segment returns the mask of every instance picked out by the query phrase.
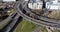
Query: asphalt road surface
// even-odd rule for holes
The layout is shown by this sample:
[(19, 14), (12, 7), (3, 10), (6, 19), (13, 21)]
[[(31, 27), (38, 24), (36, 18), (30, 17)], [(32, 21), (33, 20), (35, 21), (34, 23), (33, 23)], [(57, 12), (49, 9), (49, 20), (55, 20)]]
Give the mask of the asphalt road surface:
[[(40, 20), (32, 19), (34, 18), (29, 17), (23, 13), (22, 12), (19, 8), (19, 5), (23, 3), (20, 3), (23, 1), (19, 2), (17, 2), (17, 5), (15, 5), (17, 12), (17, 13), (27, 20), (29, 20), (29, 21), (39, 25), (45, 25), (53, 27), (60, 28), (60, 20), (57, 20), (49, 19), (45, 17), (40, 16)], [(26, 9), (27, 9), (27, 8), (26, 7)], [(31, 11), (31, 13), (32, 13), (32, 12)], [(58, 21), (58, 22), (57, 23), (57, 21)]]

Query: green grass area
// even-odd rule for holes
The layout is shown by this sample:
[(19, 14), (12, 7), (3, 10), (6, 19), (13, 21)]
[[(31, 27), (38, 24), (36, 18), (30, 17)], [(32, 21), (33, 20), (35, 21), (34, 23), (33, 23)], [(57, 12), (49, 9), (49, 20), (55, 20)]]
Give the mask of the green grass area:
[(31, 32), (39, 26), (35, 24), (26, 20), (23, 20), (22, 22), (18, 24), (17, 29), (16, 27), (15, 32)]

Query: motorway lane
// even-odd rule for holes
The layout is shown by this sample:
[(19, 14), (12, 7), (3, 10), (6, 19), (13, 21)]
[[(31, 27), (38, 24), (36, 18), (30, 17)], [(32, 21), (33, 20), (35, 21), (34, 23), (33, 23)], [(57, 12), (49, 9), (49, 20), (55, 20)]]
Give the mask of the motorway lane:
[[(37, 15), (39, 19), (49, 22), (58, 24), (59, 22), (60, 24), (60, 20), (56, 20), (47, 18), (42, 16), (39, 16)], [(32, 10), (31, 12), (28, 8), (27, 9), (25, 5), (25, 9), (28, 13), (32, 13)]]
[(18, 20), (19, 16), (18, 14), (14, 17), (16, 18), (13, 18), (11, 22), (1, 31), (3, 32), (9, 32), (13, 27)]
[[(47, 19), (45, 17), (41, 17), (41, 19), (40, 20), (33, 19), (27, 16), (24, 13), (22, 13), (22, 11), (18, 8), (20, 4), (20, 2), (18, 2), (18, 5), (15, 6), (19, 15), (21, 15), (23, 18), (25, 18), (26, 20), (29, 20), (31, 22), (35, 23), (35, 24), (38, 24), (38, 25), (47, 25), (47, 26), (51, 26), (51, 27), (57, 27), (57, 28), (60, 28), (60, 22), (59, 23), (56, 23), (55, 19), (54, 21), (51, 20), (46, 21)], [(48, 21), (50, 21), (48, 22)], [(45, 19), (44, 18), (45, 18)], [(41, 20), (41, 21), (40, 20)], [(50, 22), (51, 21), (51, 22)], [(54, 22), (55, 21), (55, 22)]]
[[(1, 28), (3, 24), (6, 23), (11, 21), (16, 15), (14, 14), (16, 14), (16, 10), (8, 16), (9, 17), (4, 20), (0, 22), (0, 23)], [(14, 6), (14, 8), (15, 8), (15, 7)], [(8, 24), (6, 24), (6, 25), (7, 25)], [(5, 26), (4, 25), (4, 27), (5, 27)], [(10, 21), (9, 21), (9, 20), (10, 20)]]
[(16, 11), (14, 11), (14, 12), (10, 14), (7, 18), (0, 22), (0, 30), (6, 26), (4, 25), (7, 25), (13, 18), (16, 13)]
[(10, 31), (10, 32), (14, 32), (18, 25), (18, 24), (22, 22), (23, 18), (23, 17), (20, 16), (18, 19), (18, 21), (16, 22), (14, 26)]
[(8, 16), (9, 17), (4, 20), (0, 22), (0, 26), (1, 25), (7, 21), (9, 21), (9, 19), (13, 19), (12, 18), (16, 13), (17, 12), (13, 12), (12, 14)]
[[(48, 21), (51, 22), (56, 23), (60, 23), (60, 20), (56, 20), (47, 18), (42, 16), (39, 16), (39, 20), (40, 19), (44, 20), (48, 22)], [(29, 13), (34, 13), (28, 9), (27, 6), (25, 6), (25, 9), (25, 10), (31, 12)], [(28, 3), (24, 4), (26, 5)], [(22, 6), (24, 6), (23, 4)]]
[(5, 28), (5, 24), (6, 25), (13, 19), (10, 17), (6, 19), (2, 22), (0, 22), (0, 31), (4, 26)]
[(12, 17), (8, 17), (8, 18), (4, 20), (1, 22), (0, 23), (0, 30), (4, 28), (4, 27), (10, 23), (13, 18)]
[[(3, 32), (5, 32), (5, 31), (7, 32), (11, 30), (13, 26), (16, 24), (17, 21), (18, 21), (19, 15), (16, 16), (15, 14), (16, 14), (16, 11), (15, 11), (9, 15), (9, 17), (7, 18), (6, 19), (0, 22), (0, 26), (2, 27), (1, 29), (3, 30)], [(5, 29), (2, 29), (3, 28), (5, 27)], [(1, 26), (4, 25), (3, 27)], [(6, 27), (4, 26), (7, 25)], [(9, 22), (8, 24), (7, 22)], [(6, 25), (5, 23), (7, 23)], [(15, 18), (13, 19), (13, 18)], [(15, 16), (15, 17), (14, 16)], [(11, 21), (12, 20), (12, 21)], [(10, 22), (11, 22), (11, 23)], [(4, 25), (5, 24), (5, 25)], [(0, 31), (1, 31), (1, 30)]]

